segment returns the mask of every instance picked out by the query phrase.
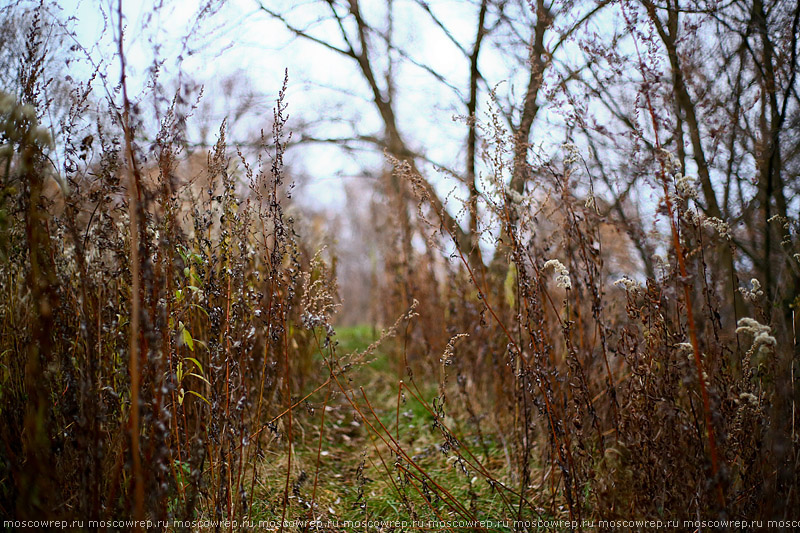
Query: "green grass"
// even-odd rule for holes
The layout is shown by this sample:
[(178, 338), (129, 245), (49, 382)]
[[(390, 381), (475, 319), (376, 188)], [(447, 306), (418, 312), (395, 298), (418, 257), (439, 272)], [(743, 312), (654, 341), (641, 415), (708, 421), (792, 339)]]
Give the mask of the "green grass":
[(341, 327), (336, 329), (337, 350), (341, 353), (349, 353), (355, 351), (362, 351), (378, 338), (381, 332), (368, 325)]
[[(404, 487), (402, 471), (395, 466), (396, 458), (384, 442), (357, 417), (352, 406), (335, 387), (326, 411), (316, 494), (316, 515), (323, 520), (413, 520), (412, 512), (421, 520), (455, 519), (446, 502), (429, 491), (430, 501), (425, 502), (425, 491), (420, 481), (411, 479)], [(436, 484), (446, 489), (455, 501), (470, 511), (476, 519), (500, 519), (505, 517), (501, 498), (482, 476), (469, 467), (460, 468), (452, 451), (444, 454), (441, 449), (444, 439), (428, 409), (409, 392), (405, 393), (398, 410), (398, 363), (391, 355), (397, 349), (389, 341), (368, 358), (369, 363), (352, 369), (352, 383), (345, 377), (339, 378), (342, 385), (354, 387), (349, 392), (374, 428), (381, 427), (369, 411), (361, 391), (361, 386), (379, 419), (417, 466), (430, 477), (425, 483), (431, 487)], [(308, 400), (315, 410), (295, 410), (294, 450), (287, 517), (305, 518), (313, 494), (320, 421), (326, 391), (324, 387)], [(259, 489), (255, 497), (261, 501), (254, 505), (254, 518), (273, 519), (281, 515), (287, 458), (285, 442), (278, 444), (261, 467)], [(505, 466), (502, 449), (491, 435), (486, 436), (487, 458), (483, 447), (469, 433), (468, 428), (449, 428), (461, 431), (472, 451), (491, 472), (503, 481)], [(364, 351), (376, 338), (369, 325), (337, 329), (337, 356)], [(437, 384), (432, 375), (416, 375), (416, 384), (422, 399), (430, 405), (437, 392)], [(403, 460), (402, 465), (421, 479), (423, 474)], [(362, 476), (357, 472), (363, 460)], [(381, 436), (389, 438), (382, 429)]]

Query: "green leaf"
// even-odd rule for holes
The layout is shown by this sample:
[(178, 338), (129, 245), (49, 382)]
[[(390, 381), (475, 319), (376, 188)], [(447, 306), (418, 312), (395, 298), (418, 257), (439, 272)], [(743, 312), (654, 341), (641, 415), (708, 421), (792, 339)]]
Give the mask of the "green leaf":
[(191, 351), (194, 351), (194, 342), (192, 337), (189, 331), (184, 327), (182, 330), (182, 336), (184, 343), (188, 346)]
[(504, 283), (504, 294), (506, 302), (509, 307), (513, 308), (515, 304), (516, 289), (517, 281), (517, 271), (515, 263), (511, 262)]
[(200, 375), (194, 373), (190, 373), (186, 375), (188, 376), (192, 376), (197, 378), (203, 381), (209, 385), (211, 385), (209, 381), (204, 377)]
[(190, 390), (186, 392), (188, 392), (198, 397), (205, 402), (210, 406), (211, 405), (209, 401), (203, 396), (195, 391)]
[(198, 368), (201, 375), (204, 375), (203, 367), (202, 366), (197, 359), (196, 359), (192, 357), (185, 357), (184, 360), (187, 360), (193, 362)]
[(199, 310), (204, 313), (207, 318), (209, 318), (208, 312), (202, 307), (200, 305), (192, 303), (191, 305), (190, 303), (190, 307), (193, 307)]

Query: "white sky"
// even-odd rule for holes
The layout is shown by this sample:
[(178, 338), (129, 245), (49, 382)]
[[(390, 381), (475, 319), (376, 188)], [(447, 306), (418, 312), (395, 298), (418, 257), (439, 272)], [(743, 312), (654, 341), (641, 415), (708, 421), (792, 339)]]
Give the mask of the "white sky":
[[(154, 56), (153, 42), (160, 44), (158, 54), (165, 62), (160, 80), (166, 81), (177, 72), (177, 58), (183, 53), (182, 71), (189, 78), (206, 85), (205, 99), (216, 100), (214, 81), (234, 72), (245, 72), (252, 85), (267, 100), (258, 109), (270, 113), (263, 122), (259, 116), (251, 117), (245, 128), (256, 129), (269, 126), (272, 107), (287, 67), (290, 72), (288, 96), (290, 123), (312, 122), (315, 136), (341, 137), (353, 130), (332, 119), (353, 121), (359, 132), (381, 134), (382, 126), (366, 86), (352, 61), (310, 42), (294, 37), (282, 24), (260, 11), (252, 0), (232, 0), (202, 26), (202, 32), (192, 34), (192, 25), (199, 2), (167, 1), (161, 10), (153, 10), (154, 0), (123, 1), (127, 33), (125, 41), (130, 93), (135, 94), (143, 87)], [(418, 68), (403, 62), (397, 72), (399, 93), (395, 110), (410, 146), (446, 166), (462, 170), (467, 126), (451, 118), (467, 113), (452, 91)], [(459, 88), (464, 99), (467, 92), (468, 65), (467, 60), (421, 10), (408, 1), (395, 0), (396, 39), (412, 57), (430, 66)], [(290, 162), (301, 165), (305, 174), (312, 176), (313, 196), (342, 203), (344, 199), (339, 183), (342, 175), (358, 177), (364, 167), (379, 168), (383, 162), (379, 153), (359, 152), (358, 161), (345, 156), (334, 146), (316, 146), (303, 148), (303, 157), (290, 158)], [(108, 78), (115, 84), (119, 77), (113, 37), (116, 32), (116, 0), (62, 0), (64, 12), (75, 16), (77, 39), (90, 49), (95, 60), (101, 59), (108, 63)], [(314, 22), (327, 16), (325, 5), (307, 1), (267, 2), (272, 7), (290, 11), (292, 23), (302, 27), (311, 26), (314, 34), (339, 45), (342, 41), (333, 21)], [(463, 1), (445, 0), (431, 3), (434, 11), (467, 50), (472, 46), (477, 16), (476, 8)], [(514, 69), (485, 42), (480, 69), (491, 85), (504, 82), (499, 91), (523, 93), (526, 79), (516, 79)], [(366, 17), (380, 27), (384, 14), (373, 10), (378, 3), (363, 2)], [(200, 47), (200, 53), (189, 57), (179, 44), (187, 33), (194, 35), (189, 44)], [(537, 140), (555, 142), (548, 129), (537, 129)], [(485, 113), (488, 95), (482, 90), (481, 107)], [(104, 16), (111, 13), (110, 26), (104, 30)], [(364, 99), (359, 99), (339, 91), (355, 92)], [(443, 191), (455, 186), (441, 182)], [(380, 67), (379, 57), (372, 57)]]
[[(204, 99), (214, 113), (209, 142), (226, 113), (224, 95), (220, 94), (219, 79), (242, 72), (240, 83), (261, 94), (249, 117), (231, 128), (229, 139), (242, 141), (263, 127), (269, 135), (272, 111), (285, 69), (289, 68), (289, 131), (305, 123), (317, 137), (340, 137), (355, 133), (381, 135), (383, 125), (371, 100), (371, 95), (353, 61), (311, 42), (295, 37), (283, 24), (260, 11), (253, 0), (230, 0), (200, 26), (199, 32), (193, 27), (199, 1), (166, 1), (160, 10), (152, 9), (159, 0), (123, 0), (126, 25), (125, 44), (131, 94), (139, 93), (155, 54), (153, 43), (158, 43), (158, 56), (165, 61), (160, 80), (167, 83), (180, 71), (185, 78), (205, 85)], [(408, 144), (442, 165), (464, 172), (467, 126), (452, 117), (466, 114), (466, 109), (452, 91), (427, 73), (405, 61), (398, 61), (395, 111)], [(319, 144), (291, 148), (286, 156), (290, 172), (309, 176), (294, 196), (300, 201), (345, 207), (344, 182), (365, 179), (370, 171), (378, 171), (385, 165), (381, 153), (372, 146), (349, 156), (336, 146)], [(464, 100), (468, 89), (468, 60), (419, 7), (409, 0), (395, 0), (395, 39), (412, 58), (433, 68), (459, 89)], [(113, 40), (116, 29), (116, 0), (61, 0), (65, 12), (78, 18), (75, 27), (78, 40), (89, 48), (94, 58), (108, 63), (108, 78), (115, 84), (118, 79), (118, 61)], [(519, 57), (525, 57), (525, 44), (508, 45), (514, 40), (490, 37), (485, 40), (479, 67), (489, 86), (497, 86), (499, 95), (520, 104), (527, 84), (527, 67), (508, 60), (513, 45)], [(287, 14), (290, 22), (337, 46), (343, 46), (338, 29), (330, 17), (325, 3), (312, 0), (263, 0), (267, 6)], [(472, 48), (478, 7), (462, 0), (431, 0), (431, 8), (466, 49)], [(549, 106), (540, 111), (530, 140), (551, 155), (564, 140), (564, 118)], [(456, 189), (456, 198), (465, 196), (465, 190), (454, 180), (423, 164), (426, 177), (434, 183), (443, 198)], [(367, 21), (381, 28), (385, 15), (380, 9), (386, 3), (373, 0), (361, 3)], [(592, 31), (609, 32), (619, 24), (613, 14), (602, 15), (592, 23)], [(580, 54), (576, 44), (570, 42), (561, 49), (561, 59), (566, 62), (578, 61)], [(484, 85), (480, 86), (478, 118), (486, 120), (489, 98)], [(181, 44), (189, 34), (189, 45), (200, 51), (190, 56)], [(112, 13), (113, 26), (103, 32), (104, 14)], [(376, 70), (382, 70), (385, 57), (372, 56)], [(577, 7), (568, 17), (577, 19), (583, 11)], [(451, 213), (460, 209), (456, 200)]]

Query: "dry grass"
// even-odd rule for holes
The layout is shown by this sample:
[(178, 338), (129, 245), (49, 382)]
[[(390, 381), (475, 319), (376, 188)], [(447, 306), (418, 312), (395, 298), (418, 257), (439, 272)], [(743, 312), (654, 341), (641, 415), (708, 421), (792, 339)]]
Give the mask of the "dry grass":
[[(383, 196), (409, 218), (383, 233), (380, 302), (388, 327), (335, 328), (340, 304), (333, 251), (310, 249), (287, 214), (291, 192), (282, 163), (288, 135), (284, 84), (274, 112), (272, 136), (260, 139), (260, 153), (252, 157), (227, 144), (225, 123), (205, 158), (188, 152), (183, 140), (192, 104), (176, 97), (146, 147), (149, 117), (127, 94), (123, 76), (110, 124), (82, 122), (90, 92), (84, 84), (72, 88), (70, 119), (55, 140), (39, 125), (50, 102), (44, 97), (41, 21), (31, 25), (18, 97), (0, 92), (0, 299), (0, 514), (4, 519), (293, 520), (416, 520), (465, 521), (663, 519), (784, 519), (800, 508), (793, 311), (774, 312), (757, 281), (738, 291), (721, 249), (739, 261), (739, 278), (750, 279), (733, 229), (703, 214), (669, 154), (656, 143), (650, 160), (661, 191), (659, 210), (669, 234), (653, 237), (664, 253), (649, 279), (632, 256), (633, 236), (599, 211), (600, 198), (578, 194), (577, 181), (591, 179), (591, 171), (571, 144), (557, 157), (526, 169), (532, 185), (516, 190), (505, 186), (516, 165), (513, 136), (497, 127), (497, 113), (478, 126), (485, 139), (486, 183), (479, 238), (494, 243), (494, 254), (485, 263), (473, 249), (463, 249), (446, 217), (432, 209), (422, 178), (406, 162), (390, 157), (398, 187)], [(54, 171), (48, 156), (57, 153), (66, 162)], [(649, 107), (653, 129), (658, 132), (659, 110)], [(125, 55), (121, 43), (118, 60), (124, 73)], [(305, 529), (338, 530), (332, 524)]]

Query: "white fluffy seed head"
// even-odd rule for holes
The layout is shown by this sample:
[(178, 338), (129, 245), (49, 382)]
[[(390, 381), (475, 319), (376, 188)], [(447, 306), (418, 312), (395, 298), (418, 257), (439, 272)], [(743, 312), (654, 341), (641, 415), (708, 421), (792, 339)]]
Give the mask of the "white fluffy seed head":
[(544, 269), (553, 268), (556, 274), (556, 279), (557, 287), (567, 289), (571, 289), (571, 281), (568, 269), (557, 259), (550, 259), (544, 263)]

